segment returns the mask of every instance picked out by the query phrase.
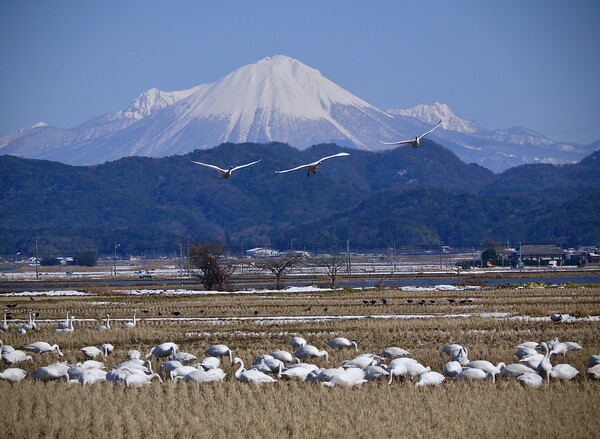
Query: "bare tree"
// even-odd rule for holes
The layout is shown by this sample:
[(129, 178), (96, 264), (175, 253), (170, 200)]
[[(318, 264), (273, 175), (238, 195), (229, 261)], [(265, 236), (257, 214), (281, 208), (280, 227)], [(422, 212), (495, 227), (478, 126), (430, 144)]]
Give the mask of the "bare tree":
[(331, 289), (335, 289), (336, 282), (339, 274), (342, 269), (346, 267), (347, 261), (345, 256), (341, 255), (335, 255), (331, 256), (326, 256), (313, 259), (316, 266), (324, 268), (331, 280), (330, 285)]
[(233, 270), (233, 266), (225, 266), (220, 262), (224, 253), (223, 248), (219, 243), (198, 243), (190, 246), (189, 255), (190, 265), (198, 270), (191, 273), (201, 279), (201, 283), (206, 290), (218, 290), (223, 291), (230, 288), (229, 277)]
[(252, 265), (261, 270), (269, 271), (275, 275), (276, 281), (276, 289), (283, 289), (283, 278), (286, 270), (301, 262), (304, 256), (297, 254), (292, 254), (281, 257), (271, 258), (267, 258), (253, 262)]

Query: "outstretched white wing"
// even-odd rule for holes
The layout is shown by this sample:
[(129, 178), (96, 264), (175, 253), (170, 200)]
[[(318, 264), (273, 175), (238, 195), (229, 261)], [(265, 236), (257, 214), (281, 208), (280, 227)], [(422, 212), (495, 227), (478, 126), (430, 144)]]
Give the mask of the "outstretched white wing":
[(285, 173), (301, 169), (309, 167), (312, 164), (304, 164), (306, 165), (301, 165), (297, 167), (285, 170), (277, 171), (274, 172), (278, 173)]
[(442, 120), (440, 120), (432, 129), (425, 133), (419, 136), (419, 140), (420, 139), (426, 136), (436, 129), (442, 122)]
[(239, 169), (253, 165), (260, 162), (261, 161), (259, 158), (259, 160), (246, 164), (234, 167), (231, 171), (232, 172)]
[(347, 156), (351, 155), (348, 153), (342, 152), (334, 155), (333, 155), (322, 158), (316, 162), (315, 163), (321, 162), (327, 159), (338, 157)]
[(348, 156), (351, 154), (343, 152), (333, 155), (322, 158), (317, 161), (307, 164), (298, 166), (294, 168), (289, 169), (280, 171), (276, 171), (276, 173), (284, 173), (306, 168), (314, 167), (316, 168), (323, 161), (327, 159), (338, 157)]
[(203, 166), (213, 169), (214, 169), (222, 173), (225, 172), (227, 172), (227, 170), (223, 169), (211, 164), (201, 163), (203, 162), (191, 161), (194, 163)]
[(415, 140), (403, 140), (405, 141), (391, 142), (387, 142), (379, 141), (383, 144), (390, 145), (394, 145), (409, 144), (413, 142)]

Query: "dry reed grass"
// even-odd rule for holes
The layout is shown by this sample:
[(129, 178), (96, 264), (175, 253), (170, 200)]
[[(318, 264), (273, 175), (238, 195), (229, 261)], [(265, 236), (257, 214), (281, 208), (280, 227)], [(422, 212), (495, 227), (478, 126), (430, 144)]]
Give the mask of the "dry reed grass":
[[(69, 362), (82, 361), (81, 347), (110, 341), (117, 349), (106, 361), (108, 368), (123, 360), (128, 349), (136, 348), (145, 353), (158, 342), (171, 341), (178, 343), (181, 350), (203, 357), (203, 350), (215, 343), (228, 344), (247, 363), (258, 354), (288, 348), (291, 334), (302, 334), (310, 343), (323, 348), (327, 340), (337, 334), (358, 340), (360, 352), (379, 352), (386, 346), (397, 345), (410, 350), (415, 358), (439, 372), (447, 358), (438, 351), (445, 343), (460, 342), (469, 348), (470, 358), (509, 363), (517, 361), (513, 354), (518, 342), (547, 340), (555, 337), (580, 343), (584, 348), (553, 360), (573, 364), (581, 373), (570, 383), (555, 382), (536, 390), (522, 388), (513, 380), (480, 383), (446, 382), (441, 387), (417, 389), (412, 382), (370, 383), (359, 388), (328, 388), (302, 383), (279, 381), (275, 385), (259, 387), (237, 383), (233, 378), (234, 369), (224, 363), (227, 378), (222, 384), (200, 387), (183, 383), (154, 383), (142, 389), (130, 389), (107, 383), (86, 388), (61, 382), (39, 383), (28, 378), (16, 386), (0, 381), (2, 437), (217, 437), (332, 437), (493, 437), (595, 437), (600, 427), (597, 411), (600, 385), (584, 375), (588, 355), (600, 353), (599, 322), (587, 321), (556, 324), (546, 320), (517, 320), (480, 317), (480, 313), (503, 312), (542, 317), (558, 311), (575, 315), (600, 315), (600, 288), (590, 288), (499, 290), (411, 293), (399, 290), (348, 291), (313, 293), (173, 297), (161, 296), (140, 297), (116, 295), (105, 289), (102, 297), (41, 297), (36, 299), (0, 298), (0, 304), (18, 303), (17, 309), (33, 309), (42, 321), (39, 330), (19, 336), (12, 330), (2, 335), (4, 342), (19, 348), (38, 339), (59, 344)], [(120, 330), (116, 321), (112, 330), (102, 334), (94, 330), (100, 321), (77, 322), (74, 334), (53, 334), (56, 321), (64, 319), (67, 308), (78, 318), (102, 318), (106, 312), (119, 319), (130, 319), (135, 308), (142, 320), (134, 331)], [(438, 316), (420, 319), (360, 319), (277, 321), (260, 320), (265, 316), (376, 315), (409, 314)], [(29, 371), (57, 360), (51, 355), (34, 355), (34, 364), (23, 366)], [(330, 351), (330, 366), (354, 356), (353, 350)], [(249, 320), (196, 321), (191, 318), (248, 316)], [(446, 318), (444, 314), (468, 314), (473, 317)], [(436, 302), (418, 306), (414, 301), (422, 298)], [(456, 301), (469, 297), (473, 303), (460, 305)], [(364, 304), (362, 300), (377, 300), (376, 305)], [(164, 317), (171, 320), (145, 320)]]

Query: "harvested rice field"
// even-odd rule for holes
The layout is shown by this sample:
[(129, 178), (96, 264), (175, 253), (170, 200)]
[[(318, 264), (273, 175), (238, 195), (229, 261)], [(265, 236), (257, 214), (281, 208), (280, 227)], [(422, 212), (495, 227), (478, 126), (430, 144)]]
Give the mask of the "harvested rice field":
[[(12, 365), (28, 372), (24, 380), (13, 384), (0, 379), (2, 437), (28, 438), (37, 437), (199, 437), (216, 438), (325, 437), (336, 438), (359, 437), (596, 437), (599, 427), (600, 382), (587, 374), (589, 356), (600, 354), (600, 286), (550, 287), (531, 286), (515, 288), (473, 289), (345, 289), (333, 291), (312, 288), (229, 294), (199, 294), (192, 290), (167, 290), (116, 289), (98, 286), (77, 292), (86, 295), (0, 295), (0, 307), (9, 313), (8, 330), (0, 335), (4, 344), (19, 349), (39, 340), (58, 345), (63, 355), (29, 353), (33, 360)], [(159, 343), (176, 343), (178, 352), (192, 353), (200, 363), (210, 345), (224, 344), (249, 367), (259, 355), (279, 350), (294, 352), (288, 341), (294, 336), (302, 336), (308, 343), (328, 352), (328, 361), (323, 357), (302, 360), (324, 368), (335, 368), (363, 353), (381, 354), (387, 346), (403, 347), (420, 364), (440, 373), (451, 357), (439, 350), (451, 342), (468, 348), (468, 359), (510, 364), (520, 362), (515, 353), (519, 344), (554, 340), (575, 342), (583, 348), (549, 356), (553, 365), (567, 363), (579, 371), (571, 380), (550, 379), (538, 388), (524, 387), (514, 378), (501, 377), (460, 381), (449, 376), (438, 386), (415, 386), (419, 378), (397, 377), (391, 382), (386, 378), (351, 386), (327, 386), (317, 382), (304, 382), (271, 375), (277, 382), (258, 384), (239, 382), (234, 376), (239, 367), (224, 356), (220, 366), (227, 376), (221, 381), (203, 385), (182, 380), (173, 382), (160, 367), (167, 359), (151, 357), (152, 367), (162, 377), (138, 388), (108, 381), (85, 386), (64, 378), (47, 382), (31, 378), (34, 370), (61, 360), (70, 365), (85, 361), (81, 348), (110, 342), (115, 350), (103, 360), (107, 371), (126, 360), (128, 350), (137, 349), (143, 356)], [(332, 349), (326, 343), (336, 336), (356, 341), (358, 348)], [(55, 329), (66, 319), (67, 311), (74, 317), (72, 332), (55, 333)], [(28, 321), (28, 312), (34, 313), (37, 328), (18, 335), (17, 330)], [(96, 331), (109, 313), (111, 329), (103, 332)], [(131, 320), (135, 311), (137, 320), (134, 329), (122, 329), (122, 325)], [(377, 359), (379, 365), (390, 365), (390, 359)]]

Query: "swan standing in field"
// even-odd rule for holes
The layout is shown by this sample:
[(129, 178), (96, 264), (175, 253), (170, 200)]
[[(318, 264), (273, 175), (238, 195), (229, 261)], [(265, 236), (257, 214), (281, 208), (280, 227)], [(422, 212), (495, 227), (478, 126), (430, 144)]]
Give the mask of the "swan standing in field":
[(366, 379), (369, 381), (374, 381), (389, 376), (389, 371), (380, 366), (376, 365), (371, 365), (363, 368), (365, 380)]
[(396, 145), (409, 144), (415, 149), (419, 147), (421, 139), (423, 138), (435, 130), (442, 122), (442, 120), (440, 120), (433, 128), (425, 133), (420, 135), (421, 136), (416, 136), (414, 140), (406, 140), (395, 142), (381, 142), (387, 145)]
[(463, 346), (459, 344), (448, 344), (444, 346), (443, 346), (440, 352), (444, 353), (451, 357), (456, 354), (462, 349), (463, 349)]
[(531, 373), (537, 374), (536, 370), (535, 370), (524, 364), (517, 363), (511, 364), (505, 366), (502, 370), (499, 375), (502, 377), (514, 377), (516, 378), (524, 374)]
[(25, 346), (26, 350), (36, 353), (40, 353), (40, 354), (44, 353), (53, 352), (59, 355), (59, 356), (63, 356), (62, 352), (57, 344), (51, 345), (46, 342), (35, 342)]
[(358, 351), (357, 342), (355, 341), (351, 341), (344, 337), (335, 337), (327, 342), (328, 346), (335, 349), (340, 349), (345, 348), (354, 347), (355, 351)]
[(463, 371), (462, 365), (457, 361), (450, 361), (444, 364), (443, 370), (444, 374), (445, 374), (451, 377), (455, 377), (458, 374)]
[(238, 357), (233, 360), (233, 364), (240, 364), (239, 368), (234, 375), (237, 380), (242, 382), (251, 383), (273, 383), (277, 381), (270, 376), (264, 373), (254, 369), (245, 369), (243, 361)]
[(106, 323), (105, 325), (101, 325), (96, 328), (97, 331), (102, 332), (106, 331), (111, 329), (110, 324), (110, 315), (108, 314), (106, 314)]
[(24, 379), (26, 375), (26, 371), (22, 369), (18, 368), (8, 368), (1, 372), (0, 373), (0, 379), (8, 381), (12, 383), (18, 383)]
[(328, 353), (324, 350), (320, 350), (314, 346), (308, 344), (299, 348), (293, 355), (302, 360), (313, 357), (325, 357), (326, 362), (328, 362)]
[(196, 370), (190, 372), (184, 376), (175, 376), (174, 381), (182, 380), (188, 382), (194, 382), (198, 384), (210, 384), (224, 379), (225, 373), (220, 369), (212, 369), (209, 371), (200, 370), (196, 369)]
[(596, 380), (600, 380), (600, 364), (597, 364), (587, 369), (587, 373), (589, 377)]
[(138, 388), (151, 383), (153, 378), (157, 378), (161, 384), (163, 383), (162, 378), (156, 373), (152, 373), (148, 375), (144, 373), (137, 373), (133, 372), (135, 373), (131, 373), (125, 377), (124, 382), (127, 387), (133, 387)]
[(127, 322), (122, 325), (122, 329), (133, 329), (135, 328), (137, 323), (136, 316), (136, 311), (134, 311), (133, 316), (133, 320)]
[(270, 353), (271, 356), (285, 363), (293, 363), (294, 359), (291, 353), (281, 350), (277, 350), (279, 351), (274, 351)]
[(388, 347), (383, 350), (383, 351), (381, 355), (382, 357), (392, 359), (409, 356), (412, 354), (410, 352), (404, 349), (397, 347)]
[(434, 371), (430, 371), (424, 373), (420, 375), (417, 383), (416, 384), (417, 387), (424, 386), (436, 386), (442, 384), (445, 379), (444, 375)]
[(235, 167), (231, 166), (227, 169), (223, 169), (211, 164), (201, 163), (203, 162), (191, 161), (194, 163), (206, 167), (216, 170), (220, 174), (220, 178), (225, 180), (229, 178), (234, 171), (246, 167), (251, 166), (260, 162), (259, 160), (253, 162)]
[(491, 374), (480, 369), (474, 368), (465, 368), (453, 378), (455, 379), (472, 381), (475, 380), (483, 380), (492, 375)]
[(232, 365), (233, 363), (233, 356), (232, 352), (228, 346), (221, 344), (211, 346), (205, 350), (205, 354), (209, 356), (218, 357), (228, 356)]
[(56, 328), (54, 329), (54, 333), (73, 333), (74, 331), (74, 325), (73, 325), (75, 317), (72, 315), (71, 314), (69, 321), (70, 322), (68, 327), (62, 329), (58, 328)]
[(301, 169), (307, 169), (307, 176), (310, 176), (310, 173), (316, 174), (317, 168), (321, 165), (323, 161), (329, 159), (339, 157), (349, 156), (349, 153), (343, 152), (322, 158), (317, 161), (307, 164), (302, 165), (289, 169), (278, 171), (275, 173), (285, 173), (295, 171)]
[(103, 343), (100, 345), (100, 349), (103, 351), (104, 357), (106, 357), (114, 351), (114, 347), (112, 344), (108, 343)]
[(579, 373), (577, 369), (572, 366), (568, 364), (559, 364), (552, 367), (551, 371), (549, 373), (549, 377), (554, 379), (565, 380), (571, 380)]
[(543, 378), (538, 374), (534, 372), (530, 372), (519, 375), (515, 378), (523, 385), (531, 387), (536, 388), (540, 387), (543, 383)]
[(321, 385), (328, 387), (342, 386), (349, 387), (369, 382), (364, 377), (364, 375), (360, 369), (354, 368), (358, 370), (342, 370), (338, 373), (334, 374), (329, 381), (325, 381), (321, 382)]
[(307, 344), (306, 340), (302, 337), (298, 336), (295, 336), (291, 338), (289, 342), (290, 346), (294, 349), (298, 349), (306, 345)]
[(484, 360), (474, 360), (476, 361), (471, 361), (463, 365), (463, 369), (466, 368), (476, 368), (484, 371), (492, 376), (492, 381), (495, 382), (495, 378), (497, 374), (499, 374), (506, 365), (502, 362), (498, 363), (498, 365), (494, 366), (491, 362)]
[(548, 383), (550, 379), (550, 373), (552, 369), (552, 365), (550, 361), (550, 357), (553, 352), (549, 348), (546, 342), (542, 342), (539, 346), (544, 350), (544, 357), (539, 364), (537, 371), (540, 375), (545, 375)]
[(147, 360), (150, 356), (154, 355), (157, 359), (162, 357), (166, 357), (170, 355), (174, 355), (177, 349), (178, 349), (178, 345), (174, 343), (170, 342), (166, 342), (158, 345), (152, 348), (145, 357)]
[(80, 375), (78, 380), (81, 385), (90, 385), (106, 381), (107, 372), (103, 370), (99, 369), (86, 369)]
[(0, 324), (0, 332), (7, 332), (9, 328), (7, 322), (7, 312), (4, 312), (3, 324)]
[(57, 329), (62, 330), (63, 330), (69, 327), (70, 320), (69, 317), (70, 310), (68, 309), (67, 309), (65, 321), (59, 323)]
[(190, 353), (184, 352), (178, 352), (171, 356), (170, 359), (180, 361), (183, 365), (191, 363), (197, 359), (197, 357)]
[(209, 356), (201, 360), (203, 361), (196, 366), (199, 366), (205, 370), (215, 369), (220, 368), (220, 358), (211, 356)]
[(81, 350), (86, 358), (93, 359), (100, 355), (105, 359), (105, 355), (103, 351), (97, 347), (93, 346), (88, 346), (81, 349)]
[(68, 383), (69, 377), (68, 371), (69, 367), (66, 363), (59, 363), (61, 362), (41, 367), (35, 370), (31, 375), (33, 379), (44, 381), (58, 380), (64, 378), (65, 378)]
[(23, 351), (19, 350), (14, 350), (3, 354), (2, 353), (2, 358), (6, 364), (14, 364), (26, 361), (33, 362), (32, 356), (28, 355)]

